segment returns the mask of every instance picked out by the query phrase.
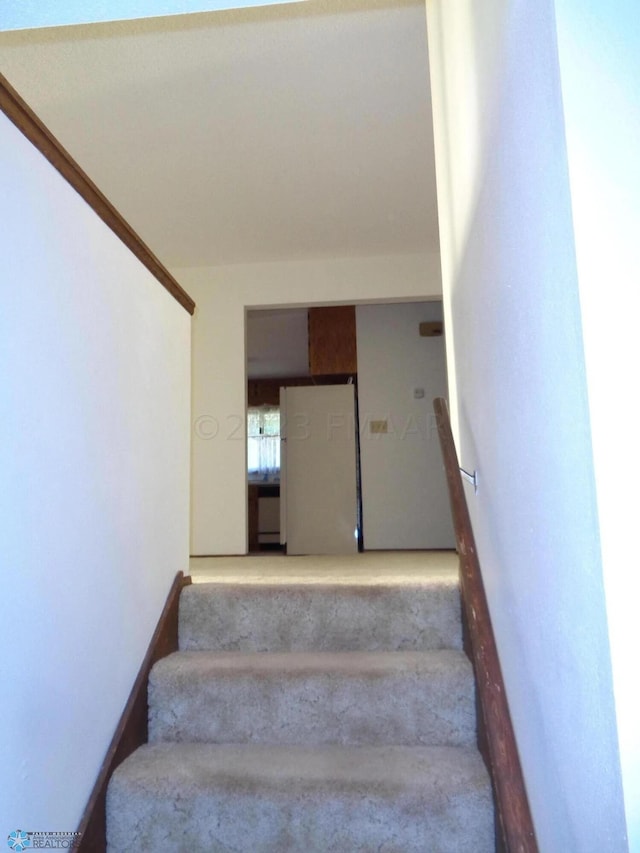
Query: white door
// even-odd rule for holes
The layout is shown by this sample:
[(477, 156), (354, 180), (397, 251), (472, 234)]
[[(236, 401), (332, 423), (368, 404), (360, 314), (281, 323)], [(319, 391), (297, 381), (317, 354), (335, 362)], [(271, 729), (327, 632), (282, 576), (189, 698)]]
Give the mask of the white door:
[(281, 525), (289, 554), (348, 554), (357, 552), (357, 501), (354, 385), (287, 387), (281, 395), (281, 420), (284, 424), (281, 460)]

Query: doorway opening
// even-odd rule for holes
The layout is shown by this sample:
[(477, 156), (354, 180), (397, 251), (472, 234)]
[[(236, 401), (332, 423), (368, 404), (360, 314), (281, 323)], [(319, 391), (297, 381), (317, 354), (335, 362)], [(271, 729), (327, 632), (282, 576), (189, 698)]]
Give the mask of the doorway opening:
[[(325, 441), (338, 440), (337, 426), (350, 420), (355, 459), (356, 503), (352, 533), (356, 550), (420, 550), (453, 547), (454, 541), (431, 402), (435, 396), (447, 396), (445, 347), (442, 334), (431, 334), (435, 326), (442, 330), (442, 302), (432, 300), (334, 306), (320, 306), (248, 310), (246, 314), (248, 453), (247, 457), (249, 553), (284, 552), (292, 534), (286, 523), (288, 514), (295, 525), (303, 502), (298, 491), (287, 493), (287, 427), (281, 411), (276, 427), (275, 413), (281, 404), (281, 388), (291, 389), (289, 396), (299, 405), (301, 392), (296, 389), (352, 384), (354, 400), (352, 415), (335, 408), (320, 415)], [(320, 501), (310, 512), (319, 518), (347, 487), (321, 481), (325, 464), (306, 474), (309, 484)], [(281, 454), (276, 464), (271, 448), (278, 428)], [(335, 553), (334, 535), (328, 527), (326, 553)], [(350, 345), (341, 341), (349, 327), (343, 316), (351, 314)], [(315, 450), (330, 460), (333, 448), (325, 444)], [(265, 463), (257, 465), (258, 445), (264, 444)], [(273, 438), (268, 435), (267, 419), (272, 418)], [(319, 553), (317, 541), (306, 553)], [(315, 327), (325, 325), (318, 339)], [(301, 447), (300, 441), (295, 454), (297, 461)], [(333, 522), (344, 528), (349, 522)]]
[[(246, 318), (247, 360), (247, 467), (248, 489), (248, 552), (255, 553), (292, 550), (286, 534), (286, 516), (302, 511), (302, 519), (290, 518), (295, 541), (299, 522), (310, 528), (317, 527), (317, 535), (323, 537), (328, 552), (336, 548), (336, 538), (343, 535), (347, 517), (353, 514), (355, 548), (362, 548), (362, 518), (360, 494), (357, 417), (357, 384), (355, 307), (351, 305), (248, 310)], [(351, 451), (336, 459), (339, 414), (335, 397), (329, 397), (330, 389), (348, 385), (353, 396), (352, 409), (344, 413), (345, 429), (350, 430)], [(355, 494), (353, 506), (345, 506), (346, 518), (340, 516), (338, 506), (350, 489), (351, 484), (347, 472), (352, 461), (354, 470)], [(289, 443), (289, 458), (295, 450), (296, 462), (286, 470), (287, 439)], [(322, 420), (311, 429), (308, 417), (313, 410)], [(328, 519), (327, 504), (332, 506), (335, 516), (333, 526)], [(317, 407), (321, 400), (330, 409), (319, 415)], [(312, 470), (312, 453), (319, 454), (318, 466)], [(330, 492), (325, 501), (322, 495), (322, 481)], [(286, 504), (287, 482), (290, 487), (291, 503)], [(329, 472), (328, 465), (334, 465), (333, 476)]]

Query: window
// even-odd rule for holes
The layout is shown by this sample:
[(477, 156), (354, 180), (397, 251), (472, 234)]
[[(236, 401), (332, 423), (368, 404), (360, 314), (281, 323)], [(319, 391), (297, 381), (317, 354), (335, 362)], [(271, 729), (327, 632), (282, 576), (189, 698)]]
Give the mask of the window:
[(249, 407), (248, 414), (247, 434), (248, 456), (248, 470), (249, 478), (253, 480), (272, 481), (278, 481), (280, 476), (280, 412), (278, 407), (274, 406)]

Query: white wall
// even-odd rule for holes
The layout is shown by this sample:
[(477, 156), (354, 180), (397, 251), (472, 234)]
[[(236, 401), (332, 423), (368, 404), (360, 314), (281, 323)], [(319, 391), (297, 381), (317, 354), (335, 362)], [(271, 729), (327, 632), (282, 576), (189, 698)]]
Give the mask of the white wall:
[(434, 110), (445, 311), (455, 337), (449, 358), (451, 392), (456, 390), (461, 464), (480, 473), (479, 493), (467, 492), (514, 724), (541, 850), (621, 851), (626, 849), (617, 736), (602, 572), (570, 194), (554, 16), (552, 3), (507, 3), (502, 0), (426, 0)]
[(192, 531), (191, 546), (193, 554), (245, 554), (247, 549), (246, 453), (244, 432), (246, 389), (245, 348), (245, 308), (296, 306), (317, 303), (344, 303), (428, 299), (441, 294), (438, 255), (403, 255), (244, 265), (224, 267), (183, 269), (177, 272), (180, 281), (197, 303), (193, 333)]
[(613, 4), (586, 4), (572, 0), (556, 0), (560, 65), (585, 348), (598, 501), (600, 535), (610, 632), (614, 683), (630, 849), (640, 851), (640, 695), (637, 677), (637, 602), (640, 597), (640, 578), (629, 534), (638, 525), (635, 475), (636, 463), (634, 450), (637, 440), (637, 367), (640, 363), (640, 339), (637, 328), (637, 294), (640, 283), (640, 165), (637, 146), (640, 135), (640, 17), (637, 3), (630, 0)]
[(0, 258), (0, 473), (0, 549), (3, 614), (0, 630), (0, 666), (4, 688), (0, 700), (0, 837), (14, 830), (75, 830), (176, 572), (188, 569), (189, 385), (190, 317), (4, 116), (0, 114)]
[[(389, 549), (451, 548), (455, 546), (445, 475), (433, 409), (433, 397), (447, 396), (447, 385), (444, 341), (443, 337), (419, 337), (419, 324), (423, 321), (442, 320), (442, 304), (436, 301), (387, 305), (357, 305), (358, 390), (361, 444), (361, 465), (364, 545), (366, 550)], [(371, 421), (386, 420), (389, 426), (387, 434), (371, 433)], [(414, 389), (423, 389), (424, 398), (414, 398)]]

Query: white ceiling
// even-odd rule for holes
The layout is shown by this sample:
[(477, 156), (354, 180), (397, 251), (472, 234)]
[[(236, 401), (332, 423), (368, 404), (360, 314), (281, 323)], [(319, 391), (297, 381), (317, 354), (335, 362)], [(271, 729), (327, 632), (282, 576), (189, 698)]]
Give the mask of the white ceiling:
[(246, 317), (247, 358), (247, 373), (249, 378), (254, 378), (305, 376), (309, 375), (309, 367), (308, 308), (303, 308), (290, 309), (260, 310), (248, 311)]
[(161, 260), (171, 268), (297, 258), (436, 251), (438, 236), (424, 0), (311, 0), (287, 5), (86, 26), (0, 33), (0, 69)]

